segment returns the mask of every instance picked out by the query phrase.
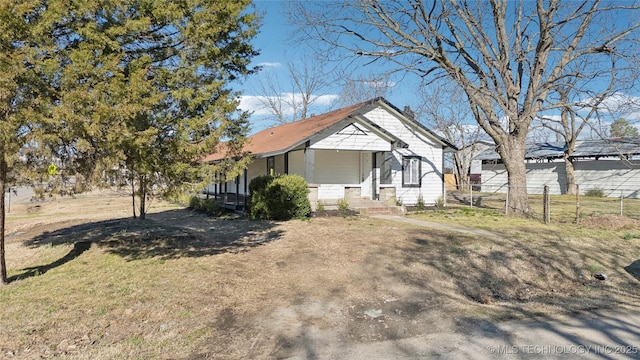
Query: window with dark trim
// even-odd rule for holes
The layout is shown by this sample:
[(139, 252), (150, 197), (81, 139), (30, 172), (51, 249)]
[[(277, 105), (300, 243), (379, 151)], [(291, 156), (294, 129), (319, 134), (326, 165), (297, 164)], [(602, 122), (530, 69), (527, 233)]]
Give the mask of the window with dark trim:
[(271, 156), (272, 157), (267, 157), (267, 174), (270, 175), (275, 175), (275, 157)]
[(421, 187), (421, 157), (415, 156), (403, 156), (402, 161), (402, 181), (403, 187)]

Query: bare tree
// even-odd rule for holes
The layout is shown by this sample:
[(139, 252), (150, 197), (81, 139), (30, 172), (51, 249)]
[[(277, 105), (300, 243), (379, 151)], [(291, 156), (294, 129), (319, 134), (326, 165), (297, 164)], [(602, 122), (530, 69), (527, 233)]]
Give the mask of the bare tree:
[(341, 87), (341, 91), (337, 102), (337, 106), (347, 106), (362, 102), (379, 97), (387, 97), (391, 92), (395, 84), (390, 78), (390, 73), (383, 73), (377, 74), (371, 73), (366, 75), (348, 76), (342, 76), (336, 81)]
[(426, 79), (446, 76), (457, 83), (464, 92), (476, 121), (494, 141), (506, 169), (510, 187), (507, 213), (521, 215), (529, 211), (524, 160), (527, 135), (531, 125), (556, 84), (564, 82), (568, 74), (563, 70), (575, 61), (605, 54), (616, 56), (637, 52), (637, 44), (632, 41), (638, 32), (638, 5), (626, 3), (603, 3), (597, 0), (563, 3), (558, 0), (517, 1), (495, 0), (486, 1), (438, 0), (428, 3), (417, 0), (356, 0), (322, 4), (317, 8), (306, 2), (297, 5), (293, 19), (300, 35), (326, 46), (320, 52), (328, 55), (364, 59), (369, 62), (378, 60), (397, 65), (395, 69), (417, 74)]
[[(600, 60), (596, 63), (582, 59), (575, 61), (565, 68), (565, 74), (564, 81), (556, 83), (542, 111), (560, 109), (560, 115), (553, 117), (545, 116), (541, 117), (543, 127), (555, 133), (565, 144), (563, 156), (566, 178), (566, 194), (575, 194), (577, 189), (575, 180), (574, 155), (576, 144), (584, 129), (591, 129), (600, 134), (601, 139), (606, 137), (601, 125), (602, 118), (616, 112), (606, 104), (623, 92), (632, 89), (638, 76), (638, 72), (635, 55), (627, 57), (614, 56), (609, 52), (604, 52), (599, 55)], [(618, 58), (625, 59), (625, 65), (616, 65)], [(598, 80), (599, 86), (592, 86), (594, 80)]]
[(469, 175), (472, 159), (476, 151), (475, 144), (483, 133), (480, 127), (473, 120), (473, 116), (467, 103), (462, 89), (454, 83), (441, 81), (428, 86), (421, 87), (419, 94), (419, 104), (415, 111), (418, 119), (436, 131), (448, 141), (456, 145), (460, 150), (453, 154), (453, 163), (458, 187), (468, 186)]
[(275, 116), (277, 123), (281, 124), (306, 118), (309, 114), (310, 107), (325, 95), (327, 95), (331, 83), (328, 79), (323, 66), (319, 60), (303, 57), (301, 61), (287, 63), (288, 77), (284, 83), (272, 73), (264, 72), (258, 84), (259, 100), (265, 109)]

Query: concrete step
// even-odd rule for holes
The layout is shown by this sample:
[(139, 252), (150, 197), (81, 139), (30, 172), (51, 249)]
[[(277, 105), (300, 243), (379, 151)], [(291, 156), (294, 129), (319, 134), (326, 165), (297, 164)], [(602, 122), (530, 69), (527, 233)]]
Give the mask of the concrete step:
[(369, 207), (360, 207), (355, 209), (362, 215), (368, 216), (373, 215), (404, 215), (406, 212), (403, 206), (371, 206)]

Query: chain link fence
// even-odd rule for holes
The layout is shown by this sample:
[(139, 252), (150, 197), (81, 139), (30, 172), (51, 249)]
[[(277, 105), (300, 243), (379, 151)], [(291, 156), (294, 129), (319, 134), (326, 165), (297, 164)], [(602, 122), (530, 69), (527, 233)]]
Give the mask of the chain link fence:
[[(582, 192), (578, 195), (549, 195), (547, 203), (549, 212), (545, 212), (545, 196), (540, 194), (528, 194), (530, 211), (528, 216), (545, 223), (547, 219), (552, 223), (574, 223), (586, 218), (597, 216), (622, 216), (634, 219), (640, 220), (640, 199), (622, 195), (614, 195), (621, 192), (614, 189), (598, 189), (598, 191), (590, 191)], [(454, 186), (447, 186), (446, 207), (468, 207), (492, 210), (504, 213), (507, 205), (507, 185), (501, 192), (480, 192), (473, 186), (466, 186), (462, 188)]]

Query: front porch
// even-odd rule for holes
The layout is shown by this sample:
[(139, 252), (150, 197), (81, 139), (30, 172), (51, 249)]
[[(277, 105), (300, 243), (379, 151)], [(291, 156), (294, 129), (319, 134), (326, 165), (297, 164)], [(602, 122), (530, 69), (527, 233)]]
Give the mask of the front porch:
[[(236, 177), (231, 181), (223, 182), (214, 180), (203, 192), (208, 196), (212, 196), (222, 204), (225, 208), (239, 210), (246, 208), (248, 199), (250, 195), (248, 186), (253, 178), (266, 174), (296, 174), (301, 176), (307, 181), (310, 190), (309, 197), (312, 209), (315, 211), (319, 202), (326, 206), (335, 206), (340, 199), (355, 204), (362, 200), (378, 201), (382, 204), (395, 205), (396, 199), (396, 187), (381, 180), (385, 161), (389, 162), (388, 158), (383, 151), (373, 151), (296, 149), (283, 154), (262, 158), (255, 159), (242, 174)], [(218, 179), (226, 179), (222, 174)]]
[[(318, 199), (318, 185), (312, 185), (308, 187), (310, 191), (308, 196), (311, 206), (313, 212), (317, 211), (320, 203), (325, 210), (338, 210), (340, 202), (343, 201), (347, 204), (349, 209), (364, 215), (385, 214), (393, 214), (397, 215), (404, 214), (404, 207), (396, 205), (395, 188), (389, 187), (382, 190), (380, 200), (374, 200), (367, 197), (358, 196), (360, 188), (351, 186), (344, 188), (345, 197), (334, 199)], [(208, 199), (212, 199), (225, 209), (243, 213), (247, 211), (250, 196), (235, 192), (209, 193), (205, 192), (204, 196)]]

